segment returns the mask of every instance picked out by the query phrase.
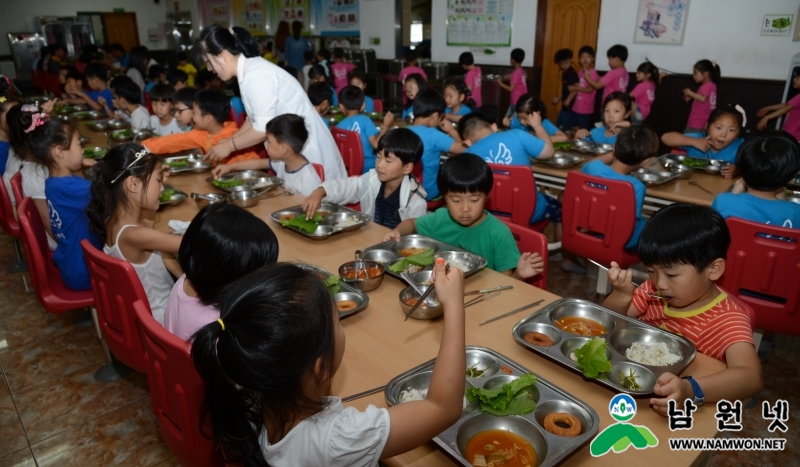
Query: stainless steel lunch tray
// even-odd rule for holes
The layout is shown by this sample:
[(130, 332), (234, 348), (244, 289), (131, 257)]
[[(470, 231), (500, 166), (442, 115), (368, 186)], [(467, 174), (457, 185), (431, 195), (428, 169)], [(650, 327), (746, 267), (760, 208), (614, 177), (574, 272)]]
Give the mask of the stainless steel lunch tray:
[[(486, 267), (488, 263), (484, 257), (419, 234), (403, 236), (399, 243), (392, 240), (368, 247), (364, 251), (364, 259), (379, 261), (386, 266), (386, 274), (402, 280), (399, 274), (390, 271), (389, 266), (403, 258), (398, 252), (403, 249), (412, 247), (419, 248), (430, 248), (434, 250), (434, 258), (442, 256), (448, 261), (455, 259), (470, 268), (464, 271), (465, 278), (473, 275)], [(433, 265), (423, 267), (422, 271), (432, 269)]]
[(790, 180), (786, 185), (786, 187), (791, 190), (800, 190), (800, 176), (798, 176)]
[[(99, 146), (84, 148), (83, 158), (94, 159), (99, 159), (105, 156), (109, 150), (108, 148), (99, 147)], [(87, 155), (87, 150), (90, 150), (91, 155)]]
[(785, 193), (785, 197), (786, 201), (792, 202), (798, 204), (800, 204), (800, 191), (787, 191), (789, 192)]
[(68, 104), (58, 108), (54, 109), (56, 114), (68, 114), (72, 113), (88, 111), (89, 107), (83, 104)]
[[(667, 372), (678, 375), (692, 362), (696, 354), (696, 348), (691, 341), (628, 316), (613, 312), (589, 301), (570, 298), (565, 298), (550, 304), (516, 324), (512, 330), (512, 334), (517, 342), (535, 352), (567, 367), (577, 373), (582, 374), (576, 363), (569, 358), (569, 353), (580, 347), (591, 338), (570, 333), (560, 329), (553, 320), (574, 316), (589, 318), (599, 322), (605, 326), (607, 331), (603, 338), (607, 344), (607, 352), (613, 370), (594, 380), (616, 392), (622, 392), (637, 396), (646, 396), (651, 394), (656, 381), (660, 375)], [(628, 359), (625, 355), (626, 349), (635, 342), (665, 342), (670, 352), (681, 354), (681, 360), (671, 366), (653, 366), (641, 364)], [(637, 392), (622, 387), (618, 380), (618, 373), (622, 370), (626, 376), (632, 368), (635, 372), (635, 379), (642, 389)], [(535, 346), (524, 340), (523, 336), (529, 332), (537, 332), (547, 335), (555, 343), (551, 346)]]
[(105, 114), (101, 112), (93, 110), (86, 111), (79, 111), (68, 114), (69, 119), (76, 120), (87, 120), (100, 118)]
[[(667, 168), (679, 165), (695, 170), (700, 170), (705, 171), (708, 173), (714, 173), (719, 174), (721, 166), (718, 160), (714, 159), (709, 159), (709, 160), (677, 154), (665, 154), (658, 158), (662, 165)], [(693, 166), (682, 164), (685, 159), (705, 161), (705, 164), (701, 166)]]
[[(354, 231), (371, 222), (371, 218), (365, 214), (337, 204), (331, 203), (322, 203), (316, 212), (323, 213), (328, 213), (328, 215), (322, 215), (325, 219), (318, 226), (316, 231), (309, 233), (302, 230), (291, 227), (283, 227), (296, 232), (299, 234), (314, 240), (323, 240), (338, 233)], [(281, 222), (281, 217), (289, 215), (294, 216), (304, 216), (305, 212), (301, 206), (297, 205), (274, 212), (269, 216), (272, 220), (280, 224)], [(345, 227), (337, 227), (337, 224), (351, 217), (357, 218), (357, 223), (353, 225)]]
[[(476, 401), (466, 406), (459, 421), (434, 438), (435, 443), (460, 465), (467, 467), (474, 465), (460, 453), (468, 440), (477, 433), (489, 429), (501, 429), (513, 432), (530, 442), (536, 451), (537, 461), (535, 465), (545, 467), (557, 465), (587, 444), (599, 430), (599, 418), (597, 412), (589, 405), (537, 375), (538, 380), (532, 393), (537, 403), (536, 409), (529, 414), (518, 416), (498, 417), (481, 412)], [(477, 365), (479, 369), (486, 368), (486, 376), (482, 378), (465, 378), (465, 387), (498, 386), (531, 371), (502, 355), (485, 347), (467, 346), (467, 368)], [(416, 388), (426, 395), (435, 358), (393, 378), (385, 388), (386, 403), (392, 406), (400, 404), (400, 391)], [(544, 429), (543, 417), (552, 412), (568, 413), (578, 418), (582, 425), (581, 433), (574, 437), (564, 437), (553, 434)], [(512, 373), (501, 371), (502, 366), (509, 369)]]
[(243, 184), (229, 188), (222, 188), (218, 187), (213, 184), (214, 178), (210, 177), (206, 179), (207, 183), (220, 190), (230, 193), (238, 191), (253, 190), (260, 194), (273, 190), (283, 185), (283, 180), (279, 178), (262, 171), (256, 170), (247, 170), (223, 175), (218, 179), (223, 180), (228, 180), (235, 179), (242, 180)]
[(680, 174), (679, 173), (666, 170), (662, 171), (658, 170), (653, 170), (645, 168), (641, 168), (631, 173), (632, 176), (648, 186), (655, 186), (664, 184), (678, 178)]
[(170, 174), (191, 173), (202, 173), (210, 171), (213, 167), (211, 163), (203, 161), (202, 156), (190, 153), (185, 155), (169, 157), (163, 159), (163, 163), (172, 163), (184, 160), (187, 160), (187, 165), (182, 167), (168, 167)]
[(171, 189), (175, 191), (168, 201), (159, 201), (159, 207), (162, 208), (166, 206), (176, 206), (180, 204), (188, 198), (188, 195), (184, 192), (171, 185), (164, 185), (164, 190)]
[[(339, 318), (343, 319), (356, 314), (367, 308), (369, 304), (369, 298), (367, 294), (341, 280), (339, 282), (340, 292), (334, 295), (334, 301), (351, 300), (355, 301), (358, 305), (355, 309), (344, 312), (339, 311)], [(323, 281), (329, 276), (335, 276), (324, 269), (315, 265), (307, 264), (297, 264), (300, 267), (318, 274)]]
[(555, 168), (563, 169), (572, 167), (582, 163), (585, 161), (585, 157), (580, 155), (567, 153), (560, 151), (556, 151), (553, 157), (541, 160), (533, 158), (531, 158), (531, 161), (548, 165)]

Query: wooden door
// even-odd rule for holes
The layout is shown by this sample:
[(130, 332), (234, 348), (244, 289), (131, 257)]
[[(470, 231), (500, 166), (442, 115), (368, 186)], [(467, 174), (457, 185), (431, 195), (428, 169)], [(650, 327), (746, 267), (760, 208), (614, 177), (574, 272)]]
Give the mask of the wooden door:
[(554, 63), (553, 58), (556, 51), (563, 48), (569, 48), (574, 52), (573, 67), (578, 71), (578, 50), (585, 45), (589, 45), (596, 49), (601, 0), (547, 0), (546, 18), (541, 87), (541, 98), (547, 106), (547, 117), (555, 123), (561, 105), (552, 105), (552, 98), (561, 94), (561, 72), (559, 66)]
[(140, 45), (139, 40), (138, 26), (135, 13), (102, 13), (105, 29), (106, 44), (120, 43), (127, 51), (132, 47)]

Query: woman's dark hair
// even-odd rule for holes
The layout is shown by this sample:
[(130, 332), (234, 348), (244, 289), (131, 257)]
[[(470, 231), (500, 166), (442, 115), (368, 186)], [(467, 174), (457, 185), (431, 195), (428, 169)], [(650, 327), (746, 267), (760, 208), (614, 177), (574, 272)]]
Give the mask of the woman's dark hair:
[(184, 87), (173, 94), (170, 99), (173, 106), (178, 103), (183, 103), (187, 108), (192, 108), (195, 100), (195, 96), (198, 91), (196, 88), (190, 87)]
[(644, 61), (646, 62), (641, 63), (637, 69), (637, 72), (641, 72), (645, 75), (650, 75), (649, 80), (658, 85), (659, 83), (659, 70), (653, 63), (649, 61)]
[(110, 72), (110, 70), (108, 66), (102, 63), (89, 63), (84, 70), (84, 74), (86, 78), (97, 78), (107, 82)]
[(203, 304), (207, 306), (217, 306), (220, 298), (220, 292), (229, 284), (265, 265), (276, 262), (278, 258), (278, 241), (274, 233), (265, 222), (244, 209), (228, 203), (208, 205), (196, 215), (183, 236), (178, 255), (180, 266)]
[(388, 132), (378, 141), (377, 152), (392, 153), (396, 157), (400, 159), (404, 165), (410, 163), (417, 164), (421, 159), (424, 152), (424, 147), (422, 141), (418, 135), (407, 128), (396, 128)]
[(616, 140), (614, 147), (614, 158), (629, 166), (634, 166), (643, 162), (647, 159), (658, 155), (659, 139), (655, 131), (646, 125), (633, 125), (622, 130)]
[[(319, 277), (313, 272), (290, 263), (273, 263), (256, 270), (230, 285), (222, 294), (219, 305), (222, 324), (216, 321), (204, 326), (193, 335), (191, 354), (195, 368), (204, 382), (205, 392), (201, 415), (203, 421), (210, 417), (213, 439), (218, 451), (227, 463), (251, 466), (268, 466), (260, 451), (259, 440), (262, 430), (267, 427), (271, 436), (282, 438), (297, 419), (311, 416), (325, 409), (326, 401), (309, 397), (303, 390), (310, 376), (317, 378), (316, 385), (326, 394), (335, 371), (336, 360), (334, 306), (330, 292)], [(319, 361), (319, 371), (314, 370)]]
[[(68, 123), (54, 118), (42, 117), (40, 113), (21, 112), (18, 118), (19, 126), (15, 126), (15, 130), (20, 132), (25, 147), (22, 152), (31, 161), (50, 169), (55, 168), (55, 161), (52, 157), (51, 152), (55, 147), (67, 150), (71, 148), (73, 137), (77, 130)], [(25, 131), (31, 127), (33, 120), (43, 118), (47, 120), (42, 123), (29, 132)]]
[(131, 80), (112, 86), (112, 89), (117, 98), (123, 99), (130, 104), (141, 104), (141, 99), (142, 91), (138, 84), (137, 84)]
[(147, 76), (148, 80), (152, 81), (156, 81), (160, 79), (162, 74), (166, 75), (166, 71), (164, 67), (160, 65), (154, 64), (148, 70)]
[(511, 51), (510, 58), (521, 65), (523, 62), (525, 58), (525, 52), (522, 48), (516, 48)]
[(309, 99), (314, 106), (320, 105), (323, 101), (328, 100), (329, 104), (332, 101), (333, 93), (328, 84), (320, 82), (311, 83), (308, 88), (308, 95)]
[(626, 112), (630, 112), (632, 108), (632, 102), (629, 94), (625, 92), (620, 91), (616, 91), (609, 94), (603, 102), (601, 110), (601, 114), (609, 103), (613, 101), (618, 101), (624, 105)]
[(737, 171), (741, 173), (747, 186), (758, 191), (773, 192), (782, 188), (800, 171), (800, 144), (795, 137), (784, 131), (778, 130), (770, 130), (759, 133), (741, 145), (737, 153), (735, 162)]
[(128, 53), (129, 57), (129, 68), (133, 68), (138, 70), (143, 77), (147, 76), (147, 64), (149, 52), (148, 48), (144, 46), (133, 46)]
[(645, 266), (659, 266), (667, 268), (683, 265), (692, 265), (699, 273), (719, 258), (726, 259), (731, 239), (729, 231), (724, 219), (717, 211), (709, 207), (686, 203), (675, 203), (657, 211), (645, 225), (638, 243), (638, 255)]
[(702, 74), (709, 73), (711, 81), (718, 85), (718, 83), (721, 75), (720, 68), (717, 64), (707, 59), (704, 59), (699, 61), (692, 67)]
[(554, 62), (557, 64), (563, 61), (572, 60), (573, 56), (572, 50), (568, 48), (558, 49), (554, 55)]
[(290, 146), (296, 154), (300, 154), (308, 138), (308, 130), (306, 129), (303, 117), (293, 114), (283, 114), (274, 118), (267, 123), (266, 128), (267, 134), (271, 134), (279, 143), (284, 143)]
[(433, 89), (426, 89), (420, 91), (416, 96), (413, 103), (413, 112), (415, 118), (426, 117), (430, 116), (436, 113), (443, 115), (447, 107), (443, 96), (437, 91)]
[(295, 40), (299, 40), (302, 32), (303, 27), (303, 23), (299, 21), (296, 20), (291, 23), (292, 36)]
[(472, 53), (470, 52), (463, 52), (459, 57), (459, 64), (463, 66), (469, 66), (474, 64), (474, 57)]
[(203, 52), (216, 56), (227, 50), (232, 55), (242, 54), (247, 58), (257, 57), (260, 56), (260, 47), (258, 43), (250, 34), (247, 30), (241, 27), (232, 27), (233, 35), (229, 29), (217, 24), (213, 24), (202, 29), (200, 36), (200, 48)]
[(286, 39), (290, 34), (290, 27), (287, 21), (279, 21), (275, 37), (275, 46), (277, 50), (282, 53), (285, 51), (285, 43)]
[(152, 102), (171, 102), (171, 98), (176, 91), (173, 87), (167, 84), (163, 84), (159, 83), (152, 87), (149, 93)]
[(594, 58), (596, 56), (594, 48), (588, 45), (584, 45), (586, 46), (582, 46), (579, 50), (578, 57), (583, 54), (588, 54), (592, 57)]
[(324, 78), (327, 84), (328, 77), (325, 71), (325, 68), (321, 65), (317, 64), (308, 69), (307, 75), (310, 80), (316, 80), (314, 79)]
[[(90, 223), (90, 229), (105, 243), (107, 239), (107, 225), (114, 220), (122, 207), (129, 208), (125, 187), (125, 181), (129, 175), (139, 179), (146, 188), (159, 161), (158, 157), (148, 152), (136, 162), (136, 154), (146, 149), (142, 145), (131, 143), (124, 143), (110, 149), (106, 155), (91, 168), (96, 177), (91, 186), (92, 197), (87, 207), (87, 213)], [(145, 190), (142, 191), (142, 199), (146, 196)]]
[(726, 104), (720, 105), (710, 114), (707, 125), (711, 125), (723, 116), (730, 116), (738, 122), (741, 131), (744, 121), (744, 116), (741, 112), (736, 109), (736, 107), (730, 104)]
[(194, 100), (201, 112), (201, 116), (210, 115), (220, 124), (224, 123), (230, 115), (230, 101), (226, 95), (217, 90), (199, 90), (194, 96)]
[(531, 114), (535, 112), (539, 112), (543, 120), (546, 116), (546, 106), (536, 94), (526, 93), (519, 98), (515, 107), (516, 114)]
[(465, 153), (455, 157), (451, 157), (440, 167), (437, 179), (437, 184), (439, 189), (443, 196), (449, 193), (469, 194), (470, 193), (482, 193), (488, 196), (492, 189), (493, 185), (493, 174), (485, 160), (475, 154)]
[(462, 78), (453, 78), (446, 83), (445, 87), (452, 86), (456, 90), (459, 95), (464, 95), (465, 97), (463, 104), (469, 106), (471, 99), (471, 92)]
[(616, 44), (612, 46), (607, 50), (607, 58), (619, 58), (622, 62), (626, 62), (628, 57), (628, 50), (626, 46), (620, 44)]
[(338, 98), (338, 102), (348, 110), (360, 110), (365, 100), (363, 90), (356, 86), (350, 85), (343, 88), (339, 93)]

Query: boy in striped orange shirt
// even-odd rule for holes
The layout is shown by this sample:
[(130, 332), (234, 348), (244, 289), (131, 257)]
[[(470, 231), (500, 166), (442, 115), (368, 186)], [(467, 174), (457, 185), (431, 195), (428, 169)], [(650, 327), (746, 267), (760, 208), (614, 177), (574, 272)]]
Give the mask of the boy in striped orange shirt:
[[(675, 203), (657, 212), (645, 226), (638, 244), (639, 257), (648, 270), (649, 279), (639, 287), (633, 286), (631, 270), (623, 270), (613, 261), (608, 272), (609, 281), (615, 289), (605, 300), (603, 306), (692, 340), (699, 352), (725, 362), (728, 368), (710, 375), (694, 378), (665, 373), (660, 376), (653, 391), (657, 397), (649, 399), (653, 408), (664, 416), (668, 413), (668, 400), (675, 400), (678, 407), (683, 407), (685, 399), (693, 400), (698, 407), (704, 402), (746, 399), (760, 392), (763, 387), (761, 366), (754, 344), (752, 324), (748, 314), (714, 284), (725, 271), (726, 254), (730, 243), (730, 234), (723, 218), (711, 208), (690, 204)], [(652, 297), (647, 293), (658, 294), (660, 298)]]

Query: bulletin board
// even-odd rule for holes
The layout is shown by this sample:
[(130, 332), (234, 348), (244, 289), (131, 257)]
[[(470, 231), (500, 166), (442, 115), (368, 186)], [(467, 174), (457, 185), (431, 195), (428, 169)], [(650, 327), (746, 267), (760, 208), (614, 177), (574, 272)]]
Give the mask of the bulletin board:
[(266, 36), (265, 0), (233, 0), (234, 12), (234, 25), (245, 28), (252, 36)]
[(356, 36), (360, 34), (360, 25), (359, 27), (360, 15), (359, 0), (311, 0), (313, 10), (315, 17), (316, 30), (317, 34), (324, 36)]
[(198, 0), (199, 6), (202, 14), (204, 27), (214, 24), (218, 24), (224, 27), (230, 27), (230, 8), (228, 0)]
[(447, 46), (481, 46), (510, 47), (513, 15), (513, 0), (447, 0)]
[(309, 0), (270, 0), (268, 6), (268, 13), (269, 17), (271, 34), (274, 35), (277, 30), (279, 21), (285, 21), (290, 24), (295, 20), (303, 22), (304, 27), (302, 35), (309, 36), (310, 34), (309, 22), (311, 13), (309, 5)]

